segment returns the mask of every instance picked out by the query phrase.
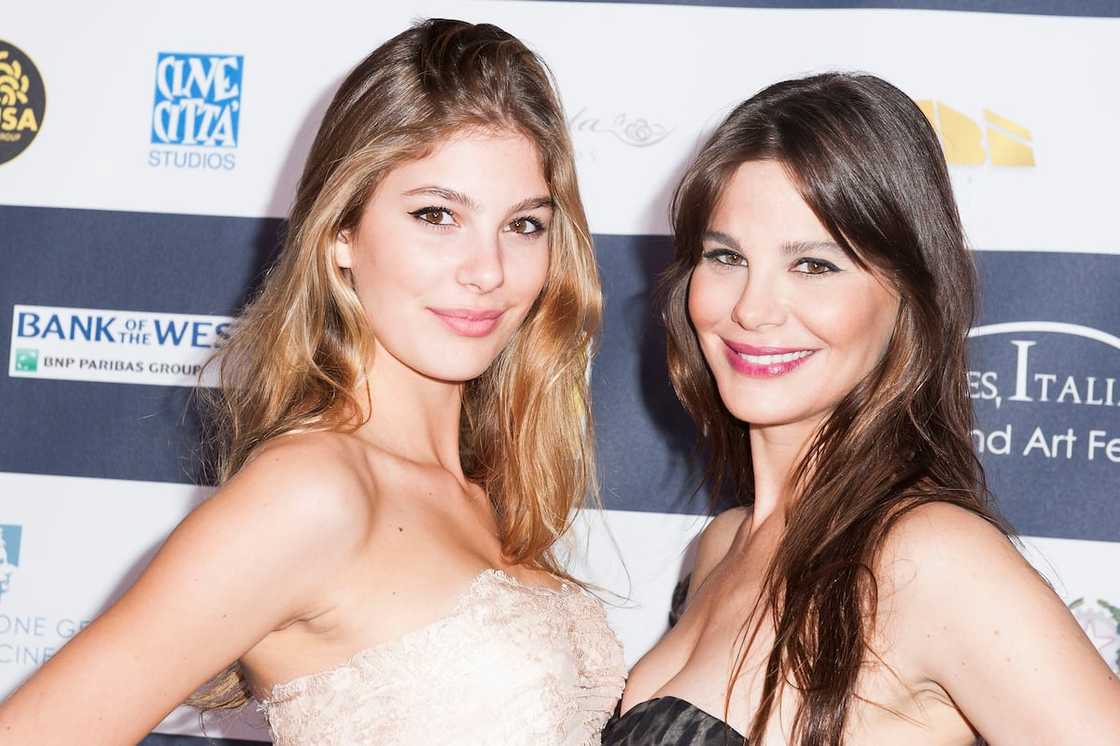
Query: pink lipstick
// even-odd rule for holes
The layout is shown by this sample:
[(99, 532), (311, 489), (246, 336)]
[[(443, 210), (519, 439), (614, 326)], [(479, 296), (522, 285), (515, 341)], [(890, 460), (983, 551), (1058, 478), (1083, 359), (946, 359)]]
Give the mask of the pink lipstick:
[(761, 347), (724, 340), (726, 358), (735, 370), (745, 375), (753, 377), (770, 378), (781, 376), (791, 372), (801, 365), (815, 353), (814, 349), (800, 348)]
[(482, 310), (458, 308), (429, 308), (445, 325), (458, 335), (469, 337), (483, 337), (489, 335), (497, 326), (504, 311), (496, 310)]

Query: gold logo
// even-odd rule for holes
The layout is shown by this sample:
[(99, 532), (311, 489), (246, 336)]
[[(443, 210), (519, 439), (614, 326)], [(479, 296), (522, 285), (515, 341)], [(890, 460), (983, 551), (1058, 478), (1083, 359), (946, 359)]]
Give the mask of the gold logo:
[(45, 110), (45, 92), (42, 79), (34, 63), (21, 49), (0, 39), (0, 164), (10, 160), (18, 155), (30, 145), (40, 131)]
[(995, 166), (1034, 167), (1035, 161), (1031, 133), (1027, 128), (988, 109), (982, 110), (983, 128), (972, 118), (940, 101), (925, 99), (916, 102), (932, 125), (942, 143), (947, 163), (958, 166), (978, 166), (990, 163)]

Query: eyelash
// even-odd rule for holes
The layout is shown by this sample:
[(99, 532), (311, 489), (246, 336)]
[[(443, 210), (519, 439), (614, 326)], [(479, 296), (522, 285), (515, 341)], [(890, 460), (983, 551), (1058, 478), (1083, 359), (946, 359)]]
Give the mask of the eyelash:
[(814, 272), (804, 272), (802, 273), (811, 276), (818, 276), (840, 271), (835, 265), (830, 262), (824, 260), (811, 258), (800, 258), (794, 266), (799, 266), (803, 264), (813, 264), (824, 268), (824, 271)]
[(725, 261), (725, 258), (734, 258), (740, 260), (744, 259), (741, 255), (728, 249), (712, 249), (702, 253), (702, 258), (706, 260), (715, 262), (726, 267), (742, 266), (742, 264), (731, 261)]
[[(702, 253), (702, 259), (715, 262), (723, 267), (732, 267), (745, 266), (745, 258), (740, 254), (731, 250), (722, 248), (709, 250)], [(840, 271), (838, 267), (832, 263), (825, 260), (806, 257), (798, 259), (792, 266), (796, 267), (805, 264), (812, 264), (821, 267), (825, 271), (810, 272), (806, 271), (799, 273), (812, 277), (819, 276)], [(733, 258), (740, 261), (726, 261), (727, 258)]]
[[(447, 207), (432, 205), (408, 212), (410, 215), (420, 222), (437, 229), (451, 228), (451, 224), (441, 223), (434, 223), (423, 218), (424, 214), (438, 213), (454, 218), (454, 213)], [(543, 221), (533, 216), (525, 215), (516, 218), (510, 222), (510, 226), (522, 221), (533, 226), (534, 230), (530, 232), (512, 231), (523, 238), (529, 240), (538, 238), (546, 231), (546, 226)]]

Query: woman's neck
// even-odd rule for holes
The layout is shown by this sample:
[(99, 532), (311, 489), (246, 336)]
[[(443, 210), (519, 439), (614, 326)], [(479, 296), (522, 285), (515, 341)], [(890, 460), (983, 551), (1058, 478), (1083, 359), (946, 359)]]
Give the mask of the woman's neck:
[(771, 517), (785, 518), (795, 498), (792, 481), (794, 472), (804, 456), (809, 443), (821, 420), (815, 419), (779, 425), (758, 426), (752, 425), (750, 429), (750, 439), (754, 484), (753, 522), (757, 525)]
[(460, 420), (463, 384), (430, 378), (405, 365), (378, 345), (366, 370), (369, 384), (369, 399), (367, 403), (364, 384), (358, 384), (357, 399), (368, 419), (357, 432), (358, 436), (387, 452), (410, 461), (441, 466), (464, 482), (459, 451)]

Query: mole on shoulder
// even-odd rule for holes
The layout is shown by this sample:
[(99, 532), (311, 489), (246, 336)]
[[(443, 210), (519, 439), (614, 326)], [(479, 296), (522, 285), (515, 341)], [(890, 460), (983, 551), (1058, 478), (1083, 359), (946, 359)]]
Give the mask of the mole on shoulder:
[(398, 532), (403, 532), (403, 527), (399, 526), (398, 527)]

